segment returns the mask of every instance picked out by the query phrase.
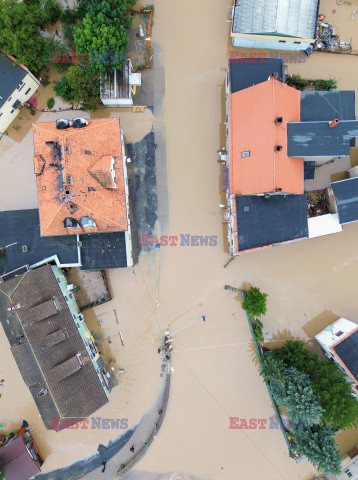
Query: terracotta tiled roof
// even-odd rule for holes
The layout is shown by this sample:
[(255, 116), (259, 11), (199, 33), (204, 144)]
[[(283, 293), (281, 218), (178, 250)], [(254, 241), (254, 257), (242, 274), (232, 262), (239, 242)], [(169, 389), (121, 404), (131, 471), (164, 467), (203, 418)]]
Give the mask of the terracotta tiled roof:
[[(230, 194), (245, 195), (275, 191), (279, 189), (283, 192), (302, 194), (304, 178), (303, 173), (303, 158), (288, 158), (287, 153), (287, 122), (300, 122), (300, 92), (280, 82), (273, 78), (249, 88), (230, 94)], [(283, 123), (274, 123), (277, 117), (283, 117)], [(282, 150), (276, 153), (275, 149), (276, 144), (282, 146)], [(242, 158), (243, 152), (249, 152), (249, 156)]]
[[(71, 127), (66, 130), (57, 130), (55, 122), (33, 124), (34, 146), (34, 165), (38, 189), (41, 235), (48, 236), (84, 233), (123, 231), (127, 229), (127, 214), (121, 148), (120, 126), (118, 117), (107, 119), (88, 120), (88, 126), (76, 129)], [(94, 220), (96, 227), (81, 226), (81, 217), (89, 217)], [(112, 158), (114, 158), (114, 174), (117, 183), (115, 185), (111, 174)], [(64, 223), (66, 218), (70, 219), (66, 227)], [(78, 226), (69, 228), (70, 224)]]

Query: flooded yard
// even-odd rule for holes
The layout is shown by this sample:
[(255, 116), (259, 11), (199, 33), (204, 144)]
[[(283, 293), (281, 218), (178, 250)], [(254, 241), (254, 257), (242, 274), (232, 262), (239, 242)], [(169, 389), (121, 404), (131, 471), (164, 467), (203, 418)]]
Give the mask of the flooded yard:
[[(155, 118), (149, 110), (136, 114), (115, 109), (101, 109), (90, 115), (96, 118), (103, 116), (120, 116), (127, 141), (138, 141), (150, 131), (154, 121), (165, 126), (167, 138), (168, 193), (160, 197), (162, 202), (169, 202), (169, 222), (159, 221), (158, 231), (167, 235), (191, 234), (216, 236), (218, 245), (203, 247), (163, 247), (142, 253), (135, 268), (110, 271), (114, 300), (93, 309), (103, 328), (103, 337), (111, 339), (110, 352), (125, 371), (111, 395), (109, 404), (95, 414), (104, 418), (129, 418), (129, 426), (135, 425), (154, 402), (160, 389), (158, 345), (166, 328), (176, 331), (205, 313), (207, 319), (180, 332), (175, 338), (172, 362), (174, 369), (168, 408), (163, 425), (151, 447), (129, 478), (148, 478), (153, 472), (166, 479), (180, 477), (177, 471), (193, 478), (224, 480), (242, 479), (291, 480), (310, 480), (316, 471), (307, 461), (298, 465), (289, 457), (281, 432), (277, 429), (229, 430), (229, 417), (268, 418), (274, 414), (266, 388), (260, 376), (248, 325), (237, 295), (224, 290), (225, 283), (238, 287), (252, 283), (268, 294), (268, 313), (263, 319), (266, 342), (276, 346), (293, 337), (311, 341), (315, 334), (340, 315), (358, 323), (357, 294), (358, 253), (357, 248), (358, 223), (345, 226), (342, 233), (243, 255), (224, 268), (228, 259), (226, 239), (220, 216), (221, 190), (220, 167), (216, 162), (217, 150), (224, 145), (224, 87), (226, 59), (232, 48), (229, 42), (229, 24), (225, 22), (226, 8), (232, 3), (213, 0), (183, 1), (169, 4), (166, 0), (156, 0), (154, 43), (161, 52), (156, 60), (164, 66), (166, 91), (163, 109)], [(13, 429), (23, 417), (34, 427), (34, 436), (47, 459), (43, 469), (47, 471), (95, 453), (98, 445), (116, 437), (119, 432), (108, 430), (68, 430), (57, 433), (46, 431), (10, 352), (6, 339), (0, 335), (0, 346), (6, 361), (0, 367), (0, 377), (6, 379), (1, 401), (1, 420)], [(0, 176), (7, 179), (0, 193), (2, 209), (37, 207), (37, 198), (32, 163), (32, 135), (29, 124), (18, 138), (15, 134), (0, 141)], [(307, 78), (338, 78), (339, 89), (356, 89), (357, 56), (314, 53), (304, 64), (289, 63), (289, 73), (298, 73)], [(336, 437), (343, 452), (357, 443), (358, 431), (354, 429)], [(339, 6), (331, 0), (323, 0), (320, 8), (324, 14), (335, 7), (337, 18), (347, 6)], [(60, 113), (43, 113), (38, 118), (42, 121), (57, 119)], [(74, 112), (63, 112), (61, 116), (72, 118)], [(123, 334), (124, 347), (118, 333), (119, 329)], [(156, 177), (165, 174), (159, 169)]]

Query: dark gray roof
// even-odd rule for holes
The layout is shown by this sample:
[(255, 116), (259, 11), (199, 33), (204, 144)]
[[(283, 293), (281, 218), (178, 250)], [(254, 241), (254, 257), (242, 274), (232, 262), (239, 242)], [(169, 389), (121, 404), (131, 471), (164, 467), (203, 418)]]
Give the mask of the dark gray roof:
[(256, 59), (249, 58), (250, 62), (248, 64), (246, 59), (238, 58), (238, 59), (229, 59), (229, 71), (231, 87), (231, 93), (233, 93), (263, 82), (268, 80), (271, 74), (277, 73), (279, 81), (283, 82), (283, 59), (275, 58), (254, 58)]
[(316, 37), (316, 23), (318, 10), (319, 0), (279, 0), (236, 0), (233, 24), (233, 32), (238, 33), (251, 33), (255, 34), (270, 33), (274, 33), (306, 39), (311, 39)]
[(309, 122), (297, 123), (288, 123), (287, 127), (288, 145), (288, 157), (307, 157), (311, 156), (315, 157), (326, 156), (348, 156), (350, 152), (350, 144), (352, 137), (358, 136), (358, 121), (348, 121), (342, 120), (336, 126), (330, 127), (328, 121)]
[[(73, 235), (49, 237), (41, 237), (40, 233), (39, 218), (39, 213), (38, 209), (31, 209), (27, 210), (22, 210), (6, 211), (0, 212), (0, 248), (16, 242), (18, 244), (10, 246), (7, 250), (7, 255), (5, 267), (9, 272), (25, 264), (32, 265), (37, 263), (56, 254), (59, 258), (60, 264), (65, 265), (78, 263), (77, 237)], [(27, 246), (28, 251), (25, 254), (22, 250), (23, 245)]]
[(333, 191), (336, 199), (338, 211), (339, 220), (340, 224), (344, 224), (352, 222), (358, 221), (358, 178), (356, 177), (332, 183)]
[(4, 54), (0, 52), (0, 107), (7, 101), (9, 97), (26, 75), (28, 72), (18, 65), (15, 65), (13, 61)]
[(237, 195), (236, 199), (238, 238), (239, 251), (242, 251), (297, 239), (308, 237), (308, 227), (306, 197), (305, 195), (273, 195), (266, 199), (264, 196), (255, 196)]
[[(0, 319), (13, 351), (15, 359), (37, 405), (45, 425), (47, 429), (56, 429), (53, 425), (52, 418), (86, 418), (106, 403), (108, 400), (96, 371), (90, 359), (73, 317), (50, 265), (46, 265), (11, 279), (0, 284)], [(43, 320), (30, 323), (27, 315), (30, 309), (38, 305), (45, 303), (54, 299), (58, 307), (57, 313), (48, 316)], [(67, 336), (62, 342), (48, 345), (48, 336), (60, 330)], [(74, 359), (79, 352), (84, 366), (78, 365), (76, 370)], [(19, 302), (22, 307), (8, 313), (7, 308)], [(39, 397), (36, 396), (43, 388), (47, 389), (48, 393)]]
[(113, 268), (127, 267), (127, 262), (125, 236), (125, 232), (109, 232), (111, 233), (92, 234), (88, 234), (81, 236), (82, 247), (81, 252), (82, 270), (99, 270)]
[(335, 346), (333, 348), (338, 356), (355, 378), (358, 382), (358, 331), (355, 331)]
[(355, 101), (355, 91), (301, 91), (301, 122), (324, 121), (331, 121), (336, 118), (340, 120), (355, 120), (356, 116)]

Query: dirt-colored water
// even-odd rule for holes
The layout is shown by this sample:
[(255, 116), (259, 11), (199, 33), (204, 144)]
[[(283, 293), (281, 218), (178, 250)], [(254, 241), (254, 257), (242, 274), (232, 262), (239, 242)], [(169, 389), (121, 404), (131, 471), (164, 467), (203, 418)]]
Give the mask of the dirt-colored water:
[[(161, 47), (160, 61), (165, 67), (166, 92), (163, 113), (156, 121), (164, 121), (166, 129), (169, 186), (170, 224), (162, 227), (164, 234), (217, 235), (217, 247), (166, 247), (143, 254), (134, 269), (112, 271), (110, 277), (115, 299), (95, 310), (102, 323), (104, 335), (112, 338), (111, 351), (126, 371), (111, 394), (110, 403), (95, 414), (107, 418), (128, 417), (131, 427), (153, 403), (161, 386), (159, 357), (155, 350), (167, 326), (173, 331), (205, 313), (208, 322), (200, 322), (179, 333), (175, 340), (172, 386), (166, 418), (156, 440), (136, 468), (136, 472), (185, 472), (204, 479), (233, 480), (267, 479), (307, 480), (313, 477), (314, 469), (308, 462), (297, 465), (290, 459), (281, 432), (275, 429), (255, 430), (229, 430), (229, 416), (267, 418), (273, 415), (269, 397), (258, 371), (247, 322), (237, 297), (222, 288), (226, 284), (240, 287), (246, 282), (256, 285), (269, 294), (268, 313), (263, 320), (267, 341), (281, 342), (292, 336), (309, 338), (339, 315), (358, 322), (356, 277), (358, 272), (357, 236), (358, 224), (345, 226), (343, 233), (241, 256), (224, 269), (228, 256), (219, 214), (221, 199), (220, 168), (216, 162), (216, 150), (223, 146), (223, 87), (228, 47), (229, 24), (225, 23), (226, 9), (230, 2), (207, 0), (172, 2), (156, 0), (154, 39)], [(1, 402), (1, 420), (13, 429), (23, 417), (34, 427), (36, 437), (46, 457), (45, 470), (50, 470), (96, 452), (97, 445), (117, 436), (118, 432), (106, 430), (69, 430), (58, 433), (46, 431), (13, 359), (6, 339), (0, 335), (0, 347), (4, 360), (0, 367), (0, 377), (5, 379)], [(22, 138), (4, 138), (0, 143), (0, 175), (3, 180), (0, 202), (3, 209), (37, 207), (37, 198), (32, 163), (32, 138), (29, 130)], [(336, 76), (341, 89), (356, 89), (357, 57), (321, 54), (313, 54), (305, 64), (289, 64), (289, 70), (311, 78)], [(148, 111), (144, 114), (120, 113), (122, 125), (129, 140), (137, 140), (150, 130), (154, 119)], [(358, 443), (358, 431), (350, 431), (338, 438), (344, 451)], [(100, 110), (96, 115), (119, 115), (118, 110)], [(321, 10), (328, 15), (324, 7), (335, 2), (322, 0)], [(41, 115), (41, 121), (52, 119), (55, 113)], [(123, 335), (125, 346), (120, 344), (119, 329)], [(112, 312), (115, 307), (118, 317), (118, 325)], [(72, 111), (62, 115), (72, 119)]]

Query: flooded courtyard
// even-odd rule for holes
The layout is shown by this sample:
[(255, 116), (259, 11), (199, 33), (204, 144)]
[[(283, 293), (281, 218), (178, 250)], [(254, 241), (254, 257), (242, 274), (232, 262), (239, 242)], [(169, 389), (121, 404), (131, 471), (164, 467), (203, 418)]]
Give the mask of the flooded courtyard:
[[(260, 375), (246, 317), (237, 295), (223, 289), (225, 283), (237, 287), (253, 284), (268, 294), (268, 313), (263, 319), (266, 343), (278, 344), (294, 336), (308, 341), (340, 315), (358, 323), (357, 283), (358, 263), (357, 241), (358, 224), (346, 225), (342, 233), (239, 256), (225, 269), (228, 260), (226, 234), (221, 223), (219, 204), (223, 202), (220, 173), (216, 152), (224, 143), (224, 88), (226, 59), (231, 48), (229, 41), (230, 24), (225, 22), (226, 9), (232, 3), (215, 0), (183, 1), (169, 4), (166, 0), (155, 0), (154, 42), (159, 53), (155, 60), (165, 68), (165, 96), (162, 110), (154, 115), (148, 110), (144, 113), (105, 109), (97, 110), (92, 117), (120, 116), (127, 142), (137, 142), (152, 129), (154, 123), (165, 125), (167, 157), (168, 189), (161, 193), (160, 201), (169, 205), (169, 219), (159, 218), (158, 232), (168, 235), (191, 234), (217, 236), (217, 245), (204, 247), (165, 247), (142, 252), (137, 265), (130, 269), (109, 271), (114, 300), (93, 309), (110, 341), (106, 346), (125, 371), (111, 395), (109, 403), (95, 414), (104, 418), (128, 418), (129, 427), (134, 426), (155, 401), (162, 385), (157, 348), (166, 329), (176, 330), (204, 314), (208, 319), (184, 330), (175, 337), (172, 380), (169, 403), (164, 423), (154, 443), (128, 479), (171, 478), (195, 478), (219, 480), (260, 479), (310, 480), (316, 472), (308, 461), (298, 465), (290, 458), (281, 432), (277, 429), (251, 430), (229, 430), (229, 417), (268, 418), (274, 415), (267, 390)], [(0, 376), (6, 380), (1, 397), (1, 420), (11, 431), (24, 417), (34, 429), (33, 434), (47, 460), (42, 471), (49, 471), (95, 453), (99, 443), (105, 444), (122, 433), (114, 430), (66, 430), (58, 433), (46, 431), (10, 352), (6, 337), (0, 335), (0, 346), (6, 361), (0, 365)], [(0, 197), (2, 210), (38, 207), (32, 159), (33, 147), (29, 120), (0, 141), (0, 173), (3, 183)], [(338, 78), (338, 89), (356, 89), (358, 60), (355, 56), (314, 53), (304, 64), (289, 63), (289, 73), (298, 73), (307, 78)], [(328, 16), (330, 10), (336, 9), (335, 18), (340, 18), (340, 31), (351, 26), (349, 5), (338, 6), (333, 0), (321, 0), (321, 11)], [(343, 453), (358, 443), (358, 430), (353, 429), (336, 437)], [(59, 117), (58, 113), (43, 113), (34, 121), (48, 121)], [(166, 184), (166, 172), (158, 167), (157, 178), (160, 187)], [(72, 111), (60, 113), (65, 118), (74, 118)], [(118, 334), (119, 329), (123, 333), (124, 347)]]

